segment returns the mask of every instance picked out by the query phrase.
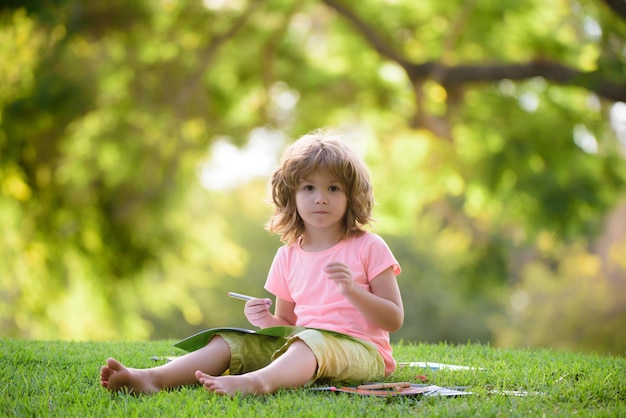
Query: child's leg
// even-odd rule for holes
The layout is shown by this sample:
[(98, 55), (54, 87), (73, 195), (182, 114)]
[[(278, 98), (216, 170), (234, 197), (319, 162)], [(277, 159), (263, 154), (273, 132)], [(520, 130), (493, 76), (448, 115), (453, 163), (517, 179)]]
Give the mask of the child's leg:
[(163, 365), (147, 369), (134, 369), (126, 367), (114, 359), (108, 359), (107, 365), (102, 367), (100, 377), (101, 385), (111, 391), (129, 390), (133, 393), (155, 393), (163, 389), (198, 383), (194, 373), (199, 370), (211, 375), (221, 375), (228, 369), (230, 361), (230, 348), (220, 336), (214, 336), (206, 346)]
[(265, 394), (274, 392), (280, 388), (292, 388), (305, 385), (311, 381), (317, 369), (317, 360), (311, 349), (302, 340), (295, 340), (281, 356), (264, 368), (241, 375), (223, 376), (217, 376), (197, 371), (196, 378), (207, 390), (232, 396), (238, 393), (245, 394)]

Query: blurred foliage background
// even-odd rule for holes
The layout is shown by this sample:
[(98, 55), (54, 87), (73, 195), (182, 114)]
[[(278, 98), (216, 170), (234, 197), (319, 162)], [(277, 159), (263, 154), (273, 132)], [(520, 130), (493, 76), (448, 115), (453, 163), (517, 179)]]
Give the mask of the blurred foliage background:
[(0, 10), (0, 335), (36, 339), (126, 339), (181, 338), (209, 326), (246, 326), (242, 302), (225, 297), (228, 290), (262, 296), (266, 273), (280, 242), (262, 228), (272, 209), (267, 202), (267, 179), (286, 143), (313, 129), (331, 125), (345, 132), (364, 155), (371, 169), (377, 198), (375, 231), (386, 239), (404, 268), (399, 280), (406, 308), (406, 322), (393, 340), (469, 342), (522, 347), (547, 346), (625, 355), (626, 347), (626, 15), (619, 2), (594, 0), (524, 1), (296, 0), (152, 0), (95, 2), (86, 0), (5, 1)]

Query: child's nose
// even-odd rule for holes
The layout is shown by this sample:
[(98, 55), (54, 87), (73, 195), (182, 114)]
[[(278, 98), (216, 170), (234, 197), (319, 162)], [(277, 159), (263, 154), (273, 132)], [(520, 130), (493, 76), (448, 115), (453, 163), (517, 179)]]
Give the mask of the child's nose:
[(324, 193), (319, 193), (316, 197), (315, 203), (318, 204), (327, 204), (327, 199)]

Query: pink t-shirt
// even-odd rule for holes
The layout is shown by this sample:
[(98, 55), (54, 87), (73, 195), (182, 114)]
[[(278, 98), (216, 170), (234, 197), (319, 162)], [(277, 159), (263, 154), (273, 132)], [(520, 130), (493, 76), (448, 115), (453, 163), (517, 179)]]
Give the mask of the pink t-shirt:
[(295, 303), (296, 326), (319, 328), (342, 333), (371, 342), (377, 347), (385, 362), (387, 375), (396, 370), (396, 364), (392, 356), (392, 349), (390, 345), (388, 332), (370, 323), (338, 290), (336, 286), (322, 269), (331, 262), (337, 261), (347, 264), (351, 269), (353, 281), (370, 292), (369, 282), (391, 266), (395, 275), (400, 274), (401, 268), (387, 245), (381, 237), (369, 232), (360, 236), (343, 240), (327, 250), (316, 252), (305, 252), (299, 244), (283, 246), (279, 249), (271, 266), (265, 286), (267, 290), (278, 298)]

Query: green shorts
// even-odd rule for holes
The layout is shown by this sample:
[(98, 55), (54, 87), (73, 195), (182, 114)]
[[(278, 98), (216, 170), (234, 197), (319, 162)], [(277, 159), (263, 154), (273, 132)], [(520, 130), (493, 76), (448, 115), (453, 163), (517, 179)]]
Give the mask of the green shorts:
[(368, 342), (345, 335), (314, 329), (308, 329), (288, 337), (279, 337), (226, 331), (218, 333), (230, 347), (231, 355), (231, 361), (228, 373), (233, 375), (247, 373), (264, 367), (287, 351), (292, 343), (297, 340), (301, 340), (309, 347), (316, 357), (318, 366), (315, 374), (309, 384), (322, 379), (345, 381), (370, 381), (379, 379), (385, 375), (385, 366), (384, 361), (374, 345)]

